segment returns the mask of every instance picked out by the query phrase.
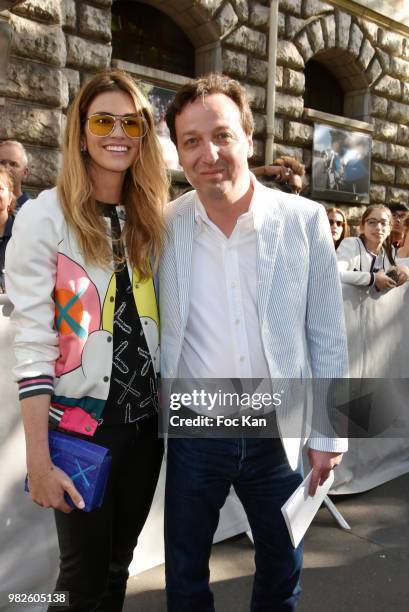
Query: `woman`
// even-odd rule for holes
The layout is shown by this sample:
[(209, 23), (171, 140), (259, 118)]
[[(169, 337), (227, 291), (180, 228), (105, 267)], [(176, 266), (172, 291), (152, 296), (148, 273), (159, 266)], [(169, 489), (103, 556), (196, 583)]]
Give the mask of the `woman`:
[(5, 167), (0, 166), (0, 293), (4, 291), (4, 278), (3, 273), (5, 262), (5, 253), (7, 245), (11, 237), (11, 234), (14, 221), (14, 215), (13, 213), (16, 200), (13, 191), (13, 180), (11, 175)]
[(336, 251), (343, 239), (349, 236), (349, 228), (345, 214), (342, 210), (334, 207), (332, 207), (327, 209), (327, 213), (330, 225), (331, 232), (334, 243), (335, 249)]
[[(167, 179), (149, 105), (130, 77), (118, 70), (96, 75), (82, 87), (71, 107), (66, 128), (62, 165), (57, 189), (47, 190), (20, 211), (7, 255), (7, 289), (14, 307), (16, 367), (26, 439), (29, 488), (32, 499), (41, 506), (54, 508), (60, 549), (60, 572), (55, 589), (70, 592), (70, 604), (62, 610), (116, 612), (122, 610), (131, 555), (150, 508), (161, 464), (163, 446), (157, 435), (157, 407), (156, 376), (159, 364), (158, 319), (152, 270), (160, 256), (163, 228), (162, 209), (167, 197)], [(51, 463), (48, 445), (47, 420), (60, 429), (88, 439), (110, 449), (113, 458), (102, 508), (82, 513), (83, 500), (67, 475)], [(63, 496), (68, 492), (78, 509), (71, 511)]]
[(360, 236), (345, 238), (341, 243), (337, 251), (338, 265), (341, 281), (348, 284), (367, 287), (375, 286), (378, 291), (385, 291), (402, 284), (409, 278), (405, 269), (395, 265), (390, 238), (392, 215), (387, 207), (380, 205), (370, 205), (363, 213), (360, 226)]

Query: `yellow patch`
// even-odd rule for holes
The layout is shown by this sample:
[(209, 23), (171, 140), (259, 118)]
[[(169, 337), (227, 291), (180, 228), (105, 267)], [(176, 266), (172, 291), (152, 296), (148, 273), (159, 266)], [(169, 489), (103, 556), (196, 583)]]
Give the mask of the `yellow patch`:
[(109, 332), (113, 335), (113, 326), (115, 307), (116, 285), (116, 278), (114, 273), (110, 280), (104, 301), (102, 311), (102, 329)]
[(157, 307), (155, 291), (152, 277), (146, 280), (139, 281), (139, 275), (134, 269), (132, 277), (133, 294), (140, 318), (145, 317), (149, 318), (156, 322), (156, 324), (159, 328), (159, 316)]

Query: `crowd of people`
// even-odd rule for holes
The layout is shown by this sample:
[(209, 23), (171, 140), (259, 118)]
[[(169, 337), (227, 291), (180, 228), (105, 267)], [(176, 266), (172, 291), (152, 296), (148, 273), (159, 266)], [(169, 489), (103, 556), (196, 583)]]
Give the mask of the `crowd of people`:
[[(58, 185), (29, 202), (21, 187), (28, 174), (27, 156), (21, 144), (10, 140), (0, 144), (0, 194), (1, 270), (6, 246), (6, 290), (14, 307), (12, 321), (16, 331), (14, 375), (18, 383), (27, 449), (28, 484), (33, 502), (54, 510), (60, 549), (60, 569), (56, 590), (70, 592), (70, 604), (60, 610), (121, 612), (123, 606), (130, 560), (150, 508), (162, 461), (163, 441), (157, 436), (159, 355), (163, 379), (345, 378), (348, 374), (348, 358), (340, 281), (387, 291), (409, 279), (409, 216), (399, 214), (399, 236), (392, 241), (392, 220), (397, 213), (384, 206), (372, 205), (363, 212), (358, 237), (350, 237), (345, 213), (296, 196), (302, 192), (305, 167), (286, 155), (250, 173), (247, 160), (253, 155), (253, 120), (246, 94), (236, 81), (213, 73), (181, 87), (167, 111), (166, 122), (188, 180), (195, 189), (167, 205), (168, 179), (149, 103), (126, 72), (113, 70), (96, 75), (83, 85), (69, 110)], [(305, 432), (305, 415), (301, 406), (291, 406), (287, 412), (277, 413), (276, 438), (171, 438), (168, 445), (165, 526), (167, 599), (169, 612), (214, 611), (209, 581), (209, 555), (221, 508), (233, 484), (245, 510), (253, 533), (256, 555), (256, 570), (252, 599), (252, 610), (295, 610), (300, 594), (302, 546), (292, 547), (280, 508), (302, 480), (302, 442), (284, 434), (290, 426)], [(84, 501), (74, 482), (52, 461), (48, 440), (49, 426), (108, 448), (113, 456), (108, 485), (101, 508), (84, 513)], [(342, 459), (347, 441), (330, 434), (310, 438), (308, 454), (312, 472), (309, 492), (312, 496)], [(273, 176), (281, 195), (258, 182), (257, 176)], [(158, 279), (160, 285), (161, 343), (159, 339)], [(316, 421), (325, 420), (317, 408)]]
[(409, 238), (408, 234), (409, 224), (409, 211), (405, 204), (392, 205), (388, 207), (380, 204), (373, 204), (366, 208), (361, 218), (359, 228), (359, 235), (355, 237), (349, 237), (349, 228), (345, 213), (340, 209), (328, 207), (327, 212), (335, 249), (337, 253), (338, 267), (342, 283), (366, 287), (375, 287), (377, 291), (385, 291), (401, 285), (409, 279), (408, 254)]

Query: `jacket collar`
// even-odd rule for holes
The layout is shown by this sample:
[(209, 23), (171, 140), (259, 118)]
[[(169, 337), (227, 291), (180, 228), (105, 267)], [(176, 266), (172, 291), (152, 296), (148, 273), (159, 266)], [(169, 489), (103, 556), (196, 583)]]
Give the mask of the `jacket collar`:
[[(271, 294), (278, 246), (281, 234), (282, 226), (280, 211), (280, 193), (265, 187), (251, 174), (254, 187), (254, 191), (251, 206), (254, 218), (254, 225), (257, 237), (258, 298), (260, 317), (260, 322), (264, 319), (270, 294)], [(196, 192), (190, 192), (184, 195), (179, 203), (177, 214), (174, 219), (174, 229), (175, 251), (179, 291), (179, 300), (181, 319), (185, 325), (188, 313), (192, 254), (194, 237), (195, 215), (200, 202)]]

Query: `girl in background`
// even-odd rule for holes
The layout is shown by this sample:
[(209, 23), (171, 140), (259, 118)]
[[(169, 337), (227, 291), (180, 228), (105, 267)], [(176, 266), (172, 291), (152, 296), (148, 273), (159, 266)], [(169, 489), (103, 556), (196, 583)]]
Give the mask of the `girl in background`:
[(336, 251), (344, 238), (349, 237), (349, 228), (345, 214), (342, 210), (334, 207), (332, 207), (327, 209), (327, 213), (330, 225), (331, 232), (334, 243), (335, 249)]
[(359, 237), (353, 237), (345, 238), (341, 243), (337, 251), (338, 267), (342, 283), (366, 287), (374, 286), (379, 291), (384, 291), (403, 284), (408, 278), (407, 270), (400, 266), (396, 266), (390, 239), (392, 216), (391, 211), (383, 205), (371, 205), (364, 212), (361, 219)]

